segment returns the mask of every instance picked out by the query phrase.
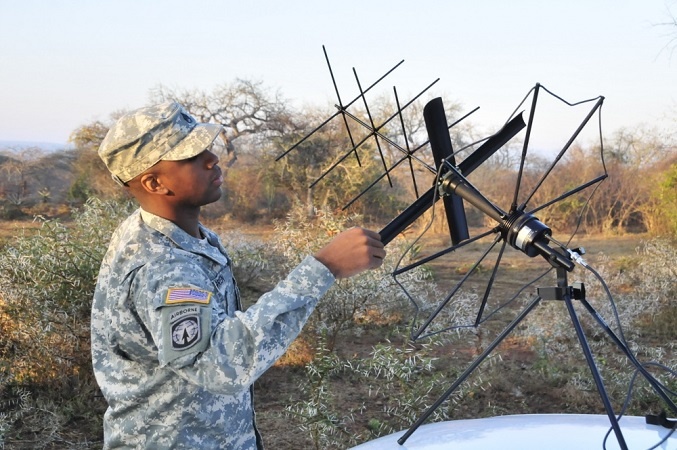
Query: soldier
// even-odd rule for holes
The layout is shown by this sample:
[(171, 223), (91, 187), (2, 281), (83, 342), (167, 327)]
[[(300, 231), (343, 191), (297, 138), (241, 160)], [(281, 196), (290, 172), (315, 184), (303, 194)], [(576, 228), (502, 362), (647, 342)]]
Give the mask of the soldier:
[(381, 265), (385, 252), (378, 233), (358, 227), (344, 231), (313, 256), (308, 256), (284, 280), (245, 311), (241, 311), (231, 262), (218, 236), (199, 222), (200, 207), (220, 199), (223, 180), (218, 158), (210, 149), (222, 128), (216, 124), (198, 123), (180, 104), (170, 102), (138, 110), (119, 119), (102, 142), (99, 153), (115, 180), (135, 197), (141, 207), (122, 223), (115, 232), (101, 266), (92, 307), (92, 354), (95, 377), (109, 405), (104, 417), (104, 449), (121, 448), (262, 449), (254, 418), (252, 384), (288, 349), (320, 299), (337, 278), (344, 278)]

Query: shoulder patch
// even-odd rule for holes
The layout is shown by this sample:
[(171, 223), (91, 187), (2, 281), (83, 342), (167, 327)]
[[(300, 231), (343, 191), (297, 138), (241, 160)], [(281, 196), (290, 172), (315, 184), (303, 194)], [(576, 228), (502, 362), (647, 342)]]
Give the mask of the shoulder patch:
[(188, 315), (178, 320), (171, 325), (171, 339), (172, 349), (177, 350), (184, 350), (191, 347), (201, 340), (201, 332), (200, 315)]
[[(177, 364), (176, 367), (182, 367), (193, 362), (196, 354), (202, 352), (209, 346), (211, 335), (211, 321), (212, 307), (194, 304), (182, 304), (180, 305), (168, 306), (161, 308), (161, 344), (159, 348), (159, 357), (161, 364)], [(174, 362), (185, 356), (190, 356), (189, 358)]]
[(197, 303), (202, 304), (209, 304), (211, 299), (212, 293), (208, 291), (194, 288), (169, 288), (165, 300), (165, 304)]

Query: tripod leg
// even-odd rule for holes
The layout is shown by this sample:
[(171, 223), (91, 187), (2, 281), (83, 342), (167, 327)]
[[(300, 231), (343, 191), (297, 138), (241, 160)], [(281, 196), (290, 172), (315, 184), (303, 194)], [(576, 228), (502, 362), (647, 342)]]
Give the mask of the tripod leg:
[(628, 450), (628, 448), (621, 431), (617, 419), (605, 388), (600, 374), (595, 362), (590, 348), (579, 320), (576, 314), (570, 295), (565, 295), (564, 301), (566, 305), (584, 354), (588, 365), (594, 380), (599, 394), (603, 403), (611, 424), (620, 446), (621, 450)]
[(672, 410), (672, 411), (677, 413), (677, 407), (670, 397), (669, 398), (657, 381), (636, 358), (625, 343), (620, 340), (620, 339), (609, 326), (594, 308), (586, 299), (580, 299), (580, 301), (592, 316), (600, 325), (611, 339), (623, 352), (631, 362), (650, 384), (654, 390)]
[(541, 297), (537, 296), (495, 339), (468, 367), (457, 379), (443, 395), (417, 420), (397, 442), (402, 446), (406, 441), (428, 418), (465, 380), (483, 361), (528, 314), (540, 301)]

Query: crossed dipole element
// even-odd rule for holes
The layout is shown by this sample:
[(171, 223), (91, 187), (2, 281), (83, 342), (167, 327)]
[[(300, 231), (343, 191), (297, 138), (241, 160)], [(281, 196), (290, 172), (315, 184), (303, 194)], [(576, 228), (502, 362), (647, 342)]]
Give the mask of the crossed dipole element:
[[(292, 146), (277, 157), (276, 161), (280, 160), (333, 120), (340, 116), (343, 121), (346, 131), (351, 143), (351, 148), (322, 173), (309, 187), (313, 187), (322, 180), (346, 159), (351, 155), (355, 156), (360, 165), (360, 159), (357, 150), (368, 141), (373, 138), (385, 171), (365, 189), (347, 204), (344, 209), (348, 207), (384, 178), (388, 180), (389, 185), (393, 186), (390, 174), (394, 169), (404, 162), (408, 162), (415, 192), (418, 198), (418, 190), (414, 173), (413, 161), (416, 161), (433, 173), (437, 171), (417, 156), (417, 152), (426, 146), (426, 142), (412, 149), (409, 144), (403, 117), (401, 112), (412, 104), (439, 81), (439, 77), (404, 105), (400, 104), (397, 88), (393, 87), (397, 107), (397, 111), (381, 123), (377, 125), (374, 121), (365, 95), (376, 86), (402, 64), (403, 59), (365, 89), (363, 88), (356, 71), (353, 67), (353, 73), (360, 92), (358, 96), (346, 104), (342, 102), (340, 94), (326, 50), (323, 45), (324, 53), (338, 101), (336, 105), (337, 111), (317, 126)], [(396, 118), (399, 118), (406, 147), (403, 147), (392, 139), (384, 134), (381, 130)], [(380, 142), (385, 142), (403, 154), (403, 157), (388, 167)], [(351, 112), (349, 108), (361, 100), (370, 122), (367, 123)], [(350, 125), (351, 120), (367, 131), (369, 133), (356, 143)]]
[[(605, 98), (598, 97), (570, 104), (538, 83), (531, 89), (502, 128), (494, 134), (473, 144), (479, 147), (457, 164), (455, 158), (463, 149), (453, 151), (448, 130), (474, 112), (477, 108), (448, 126), (441, 98), (428, 102), (423, 111), (429, 140), (410, 148), (402, 112), (435, 85), (439, 78), (402, 106), (393, 87), (397, 110), (380, 124), (375, 124), (365, 95), (404, 62), (402, 61), (364, 90), (354, 68), (353, 71), (360, 94), (346, 105), (342, 102), (327, 53), (322, 47), (338, 100), (337, 111), (277, 158), (281, 159), (333, 120), (341, 116), (352, 147), (342, 155), (310, 185), (316, 185), (352, 154), (360, 161), (357, 150), (370, 139), (374, 140), (384, 172), (348, 204), (346, 208), (385, 178), (392, 187), (391, 172), (401, 164), (407, 161), (417, 199), (379, 232), (386, 245), (442, 199), (451, 239), (451, 247), (420, 259), (404, 267), (397, 267), (392, 275), (417, 310), (412, 323), (411, 339), (415, 340), (455, 328), (477, 327), (514, 302), (517, 297), (555, 268), (557, 275), (557, 287), (538, 288), (539, 294), (526, 306), (432, 407), (428, 409), (398, 442), (402, 444), (528, 314), (542, 300), (564, 300), (612, 427), (622, 449), (627, 449), (617, 420), (572, 303), (573, 299), (579, 300), (615, 343), (626, 355), (674, 412), (677, 408), (664, 389), (634, 357), (622, 336), (618, 337), (586, 300), (584, 292), (568, 285), (567, 273), (574, 270), (574, 261), (589, 269), (582, 261), (579, 249), (570, 250), (568, 246), (576, 231), (564, 245), (552, 236), (552, 230), (534, 215), (576, 195), (592, 191), (590, 197), (608, 175), (604, 161), (601, 131), (601, 107)], [(586, 115), (530, 189), (524, 189), (523, 181), (539, 96), (543, 91), (570, 107), (592, 103)], [(421, 312), (420, 303), (397, 277), (402, 274), (449, 254), (467, 245), (485, 243), (489, 244), (476, 262), (437, 305), (420, 326), (416, 326), (417, 317)], [(578, 185), (550, 198), (536, 206), (529, 206), (546, 181), (561, 176), (554, 170), (595, 114), (599, 119), (599, 127), (601, 172)], [(484, 196), (467, 177), (523, 130), (525, 134), (511, 202), (504, 210)], [(497, 305), (488, 303), (505, 256), (511, 248), (530, 257), (542, 256), (550, 265), (547, 270), (519, 288), (514, 296)], [(483, 294), (471, 323), (434, 327), (442, 312), (456, 299), (463, 287), (492, 252), (496, 255), (483, 286)], [(466, 222), (464, 201), (471, 204), (494, 222), (494, 226), (471, 237)], [(420, 195), (414, 175), (414, 161), (436, 176), (432, 188)], [(405, 144), (404, 148), (383, 133), (382, 128), (399, 117)], [(381, 146), (382, 141), (404, 155), (389, 166)], [(361, 119), (348, 109), (361, 99), (369, 121)], [(350, 126), (354, 122), (369, 133), (356, 143)], [(431, 150), (435, 167), (419, 157), (420, 151), (428, 146)], [(531, 103), (527, 122), (517, 112), (530, 98)], [(578, 224), (589, 201), (588, 196), (579, 212)]]

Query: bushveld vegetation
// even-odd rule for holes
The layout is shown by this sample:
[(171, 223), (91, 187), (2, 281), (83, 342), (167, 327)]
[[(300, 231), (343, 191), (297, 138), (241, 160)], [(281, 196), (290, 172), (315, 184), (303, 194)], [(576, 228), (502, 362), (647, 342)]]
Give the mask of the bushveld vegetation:
[[(95, 152), (108, 127), (105, 122), (93, 122), (73, 131), (74, 149), (49, 154), (6, 152), (0, 158), (0, 217), (4, 226), (0, 242), (0, 446), (7, 448), (100, 448), (101, 420), (105, 405), (91, 372), (89, 345), (89, 309), (99, 264), (115, 225), (135, 207), (110, 179)], [(389, 256), (382, 269), (340, 282), (327, 295), (292, 348), (256, 385), (259, 422), (269, 448), (343, 448), (409, 426), (486, 344), (494, 325), (437, 335), (423, 341), (410, 342), (408, 326), (414, 309), (389, 275), (406, 249), (420, 250), (416, 229), (396, 239), (388, 246)], [(348, 147), (349, 140), (340, 126), (329, 126), (279, 162), (274, 158), (325, 116), (325, 111), (290, 111), (279, 97), (269, 94), (260, 84), (241, 80), (208, 93), (174, 92), (161, 87), (154, 91), (154, 100), (177, 98), (201, 120), (221, 123), (226, 127), (220, 155), (226, 176), (223, 200), (204, 209), (204, 222), (220, 233), (234, 260), (241, 291), (247, 303), (253, 301), (303, 257), (346, 226), (372, 224), (374, 229), (394, 218), (412, 199), (411, 185), (393, 173), (394, 187), (380, 183), (344, 212), (340, 209), (381, 173), (380, 161), (369, 156), (368, 142), (360, 160), (349, 156), (321, 183), (308, 187)], [(626, 339), (641, 361), (657, 361), (677, 371), (675, 352), (677, 229), (677, 148), (669, 133), (640, 129), (618, 131), (605, 142), (609, 178), (597, 191), (577, 223), (582, 204), (576, 199), (542, 211), (541, 218), (553, 228), (612, 238), (631, 233), (640, 236), (636, 250), (586, 256), (611, 287)], [(567, 318), (555, 303), (543, 305), (435, 414), (434, 420), (534, 412), (601, 412), (601, 406)], [(634, 370), (588, 317), (583, 323), (615, 404), (620, 408), (629, 390)], [(508, 203), (515, 166), (509, 150), (498, 154), (474, 174), (479, 188), (499, 205)], [(445, 273), (425, 264), (401, 280), (428, 308), (441, 296), (438, 285)], [(559, 168), (566, 174), (552, 183), (579, 185), (600, 148), (577, 143)], [(646, 383), (636, 380), (626, 414), (644, 414), (662, 407)], [(462, 147), (476, 131), (466, 127), (452, 132), (455, 147)], [(586, 273), (589, 298), (605, 299), (603, 288)], [(442, 217), (427, 215), (420, 220), (432, 222), (431, 233), (445, 233)], [(425, 128), (415, 113), (406, 122), (411, 137)], [(656, 375), (674, 391), (677, 387), (674, 376), (653, 366)], [(457, 270), (474, 258), (460, 251), (449, 271)], [(482, 215), (467, 211), (471, 227), (485, 227)], [(602, 300), (599, 311), (615, 324), (615, 312)], [(525, 180), (545, 162), (536, 158), (525, 169)], [(459, 112), (454, 104), (446, 112), (451, 119)], [(433, 182), (421, 174), (421, 186)], [(564, 191), (564, 186), (548, 185), (548, 189)], [(384, 99), (375, 110), (388, 110)], [(515, 262), (517, 272), (530, 269)]]

